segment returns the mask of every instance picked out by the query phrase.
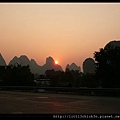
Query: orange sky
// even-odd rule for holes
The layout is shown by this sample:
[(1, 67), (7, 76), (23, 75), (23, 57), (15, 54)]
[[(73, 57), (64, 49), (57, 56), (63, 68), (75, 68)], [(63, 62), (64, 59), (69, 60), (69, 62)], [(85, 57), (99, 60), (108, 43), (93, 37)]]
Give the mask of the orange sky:
[(58, 60), (59, 64), (61, 65), (64, 70), (67, 64), (75, 63), (81, 67), (84, 60), (89, 57), (93, 57), (94, 51), (99, 51), (99, 48), (104, 48), (105, 44), (112, 40), (120, 40), (120, 3), (92, 3), (51, 3), (26, 3), (28, 4), (22, 3), (1, 3), (0, 6), (0, 51), (8, 64), (11, 59), (15, 56), (27, 55), (29, 59), (33, 58), (38, 64), (42, 66), (45, 62), (46, 57), (52, 56), (54, 60)]

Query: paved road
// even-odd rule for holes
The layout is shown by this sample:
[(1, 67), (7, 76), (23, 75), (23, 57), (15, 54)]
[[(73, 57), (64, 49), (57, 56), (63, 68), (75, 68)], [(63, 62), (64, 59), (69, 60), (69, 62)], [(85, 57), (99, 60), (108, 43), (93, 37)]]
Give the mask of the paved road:
[(63, 114), (61, 113), (66, 114), (99, 114), (120, 114), (120, 98), (114, 97), (105, 97), (87, 96), (74, 95), (62, 94), (44, 93), (36, 93), (20, 92), (4, 91), (0, 91), (0, 114)]

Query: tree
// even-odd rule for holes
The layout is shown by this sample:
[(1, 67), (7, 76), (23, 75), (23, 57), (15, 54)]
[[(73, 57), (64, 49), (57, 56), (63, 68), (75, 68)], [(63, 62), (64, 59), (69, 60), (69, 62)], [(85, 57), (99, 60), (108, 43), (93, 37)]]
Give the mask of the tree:
[(15, 66), (12, 65), (8, 66), (0, 66), (0, 78), (1, 78), (3, 82), (2, 81), (2, 85), (15, 86), (29, 86), (34, 85), (34, 76), (30, 71), (29, 66), (23, 66), (19, 65)]
[(102, 47), (99, 52), (95, 52), (94, 55), (94, 56), (96, 63), (96, 74), (98, 80), (99, 78), (99, 83), (100, 83), (102, 87), (115, 88), (116, 88), (120, 87), (120, 78), (119, 80), (120, 76), (120, 47), (111, 45), (112, 44), (107, 45), (104, 49)]

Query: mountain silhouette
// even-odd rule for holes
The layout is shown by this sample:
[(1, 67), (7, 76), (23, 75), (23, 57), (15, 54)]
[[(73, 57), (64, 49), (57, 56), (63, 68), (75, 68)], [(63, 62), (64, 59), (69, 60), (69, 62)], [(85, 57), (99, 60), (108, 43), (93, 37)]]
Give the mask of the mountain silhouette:
[(7, 65), (2, 55), (1, 54), (0, 52), (0, 65), (2, 66), (6, 66)]
[(67, 64), (66, 69), (68, 68), (70, 70), (78, 70), (80, 73), (81, 69), (80, 71), (80, 66), (78, 66), (74, 63), (70, 64), (72, 65)]
[(9, 65), (21, 64), (19, 65), (24, 66), (30, 65), (30, 61), (27, 56), (23, 55), (22, 55), (18, 58), (16, 55), (9, 63)]
[(10, 65), (20, 64), (21, 66), (25, 66), (29, 65), (30, 69), (33, 74), (40, 74), (38, 75), (43, 74), (44, 74), (46, 70), (50, 70), (54, 69), (56, 71), (61, 70), (62, 72), (62, 67), (60, 65), (56, 65), (53, 58), (51, 57), (46, 58), (46, 62), (43, 66), (39, 66), (34, 59), (29, 60), (27, 56), (23, 55), (22, 54), (19, 58), (16, 56), (9, 62), (9, 66)]
[(39, 74), (42, 73), (42, 67), (38, 65), (34, 59), (31, 59), (30, 64), (30, 68), (31, 72), (35, 74)]
[(55, 64), (55, 62), (53, 58), (52, 57), (48, 57), (47, 59), (46, 57), (46, 62), (42, 67), (42, 68), (45, 73), (46, 70), (50, 70), (54, 69), (56, 71), (60, 71), (58, 70), (63, 71), (61, 66), (57, 64)]
[(87, 74), (86, 73), (94, 74), (95, 72), (95, 62), (92, 58), (88, 58), (84, 60), (83, 65), (83, 73)]

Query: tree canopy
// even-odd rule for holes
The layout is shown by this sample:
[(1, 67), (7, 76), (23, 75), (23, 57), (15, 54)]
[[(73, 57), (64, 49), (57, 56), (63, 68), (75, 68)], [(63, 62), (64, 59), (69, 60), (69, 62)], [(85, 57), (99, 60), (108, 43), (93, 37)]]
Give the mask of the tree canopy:
[(11, 65), (9, 66), (0, 66), (0, 79), (2, 80), (1, 85), (20, 86), (25, 86), (34, 85), (34, 76), (30, 71), (29, 66), (13, 65), (15, 66)]
[(99, 80), (99, 84), (100, 83), (102, 87), (115, 88), (119, 88), (120, 86), (120, 47), (111, 45), (110, 43), (109, 45), (106, 46), (108, 47), (102, 48), (101, 48), (99, 52), (96, 52), (95, 51), (94, 56), (96, 63), (96, 75)]

